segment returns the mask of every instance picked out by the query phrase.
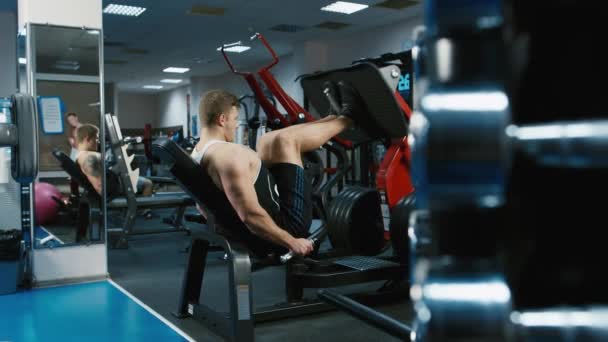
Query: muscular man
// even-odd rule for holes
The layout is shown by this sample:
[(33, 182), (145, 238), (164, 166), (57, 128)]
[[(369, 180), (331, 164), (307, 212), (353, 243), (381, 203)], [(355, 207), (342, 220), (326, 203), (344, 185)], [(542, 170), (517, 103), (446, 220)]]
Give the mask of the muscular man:
[(225, 193), (239, 217), (252, 233), (275, 244), (286, 248), (299, 255), (306, 255), (314, 249), (312, 243), (306, 239), (312, 219), (311, 185), (305, 178), (301, 157), (302, 153), (315, 150), (348, 127), (352, 125), (352, 121), (349, 117), (332, 115), (318, 121), (292, 126), (271, 132), (261, 137), (256, 152), (245, 146), (233, 143), (238, 120), (239, 103), (237, 97), (223, 90), (214, 90), (205, 94), (199, 106), (199, 113), (201, 125), (201, 139), (192, 152), (192, 156), (208, 173), (217, 187)]
[[(76, 131), (76, 136), (78, 153), (75, 160), (89, 181), (95, 189), (97, 193), (101, 194), (102, 190), (102, 177), (103, 167), (101, 155), (97, 150), (97, 145), (99, 141), (99, 130), (96, 126), (89, 124), (81, 124)], [(106, 184), (107, 195), (111, 197), (122, 194), (118, 177), (112, 172), (106, 173), (107, 186)], [(143, 177), (138, 177), (136, 193), (145, 196), (151, 196), (153, 191), (153, 183), (148, 179)]]

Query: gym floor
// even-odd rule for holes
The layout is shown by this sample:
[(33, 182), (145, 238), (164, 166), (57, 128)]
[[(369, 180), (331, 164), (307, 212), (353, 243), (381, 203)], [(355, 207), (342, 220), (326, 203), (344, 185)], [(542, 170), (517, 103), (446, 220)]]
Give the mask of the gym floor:
[[(222, 339), (191, 318), (180, 320), (170, 315), (177, 305), (187, 254), (184, 249), (189, 243), (190, 237), (183, 233), (167, 233), (161, 234), (133, 236), (130, 240), (130, 248), (123, 250), (109, 250), (108, 257), (109, 269), (112, 280), (178, 327), (197, 341), (221, 341)], [(255, 334), (258, 341), (378, 341), (399, 341), (390, 336), (365, 324), (342, 312), (333, 312), (259, 324), (256, 327)], [(221, 260), (222, 252), (214, 252), (208, 258), (201, 300), (211, 307), (227, 311), (228, 303), (226, 263)], [(261, 307), (284, 302), (283, 267), (270, 267), (253, 273), (254, 307)], [(406, 301), (376, 308), (402, 322), (410, 322), (412, 315), (411, 305)], [(382, 284), (375, 283), (366, 285), (365, 290), (372, 291)], [(204, 229), (204, 225), (187, 223), (192, 230)], [(305, 297), (314, 298), (315, 290), (306, 290)], [(148, 220), (146, 226), (152, 228), (153, 223)]]

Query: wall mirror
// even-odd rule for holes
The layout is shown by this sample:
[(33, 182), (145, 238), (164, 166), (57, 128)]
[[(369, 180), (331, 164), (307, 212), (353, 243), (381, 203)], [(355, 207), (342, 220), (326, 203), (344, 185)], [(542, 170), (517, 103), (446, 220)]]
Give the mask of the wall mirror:
[(30, 233), (34, 238), (33, 248), (54, 248), (79, 244), (100, 243), (104, 241), (103, 206), (105, 202), (103, 189), (104, 169), (104, 130), (102, 116), (104, 111), (102, 31), (94, 29), (28, 24), (20, 39), (20, 51), (25, 51), (25, 56), (20, 56), (20, 88), (34, 95), (37, 100), (39, 119), (38, 131), (39, 137), (39, 177), (33, 187), (32, 205), (34, 209), (34, 223)]

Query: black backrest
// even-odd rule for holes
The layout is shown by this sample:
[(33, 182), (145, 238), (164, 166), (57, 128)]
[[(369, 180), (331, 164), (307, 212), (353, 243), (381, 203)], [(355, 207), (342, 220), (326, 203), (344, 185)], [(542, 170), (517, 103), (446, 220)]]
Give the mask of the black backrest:
[(265, 253), (257, 247), (261, 248), (260, 239), (252, 234), (241, 220), (224, 193), (214, 184), (211, 178), (205, 170), (191, 158), (189, 154), (185, 151), (175, 142), (167, 138), (161, 138), (156, 140), (152, 144), (152, 154), (159, 158), (170, 166), (170, 171), (184, 191), (190, 195), (200, 206), (204, 208), (206, 213), (212, 214), (216, 222), (222, 226), (228, 228), (230, 232), (242, 239), (253, 252), (262, 255)]
[(60, 165), (65, 172), (82, 187), (86, 190), (89, 195), (98, 195), (94, 188), (75, 161), (74, 161), (67, 155), (63, 152), (59, 150), (55, 149), (52, 153), (55, 158), (59, 161)]
[(408, 131), (408, 123), (404, 114), (396, 101), (394, 93), (395, 89), (390, 89), (377, 66), (368, 62), (363, 62), (344, 68), (314, 74), (303, 77), (301, 83), (306, 97), (320, 114), (329, 113), (329, 103), (323, 92), (323, 82), (332, 81), (336, 84), (342, 80), (348, 82), (356, 88), (367, 108), (367, 122), (358, 124), (366, 128), (366, 134), (373, 138), (387, 137), (392, 138), (398, 138), (406, 136)]

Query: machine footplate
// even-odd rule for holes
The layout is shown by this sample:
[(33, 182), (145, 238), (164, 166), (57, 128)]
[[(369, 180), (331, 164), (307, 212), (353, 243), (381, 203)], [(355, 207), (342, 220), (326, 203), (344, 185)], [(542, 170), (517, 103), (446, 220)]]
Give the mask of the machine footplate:
[(361, 256), (348, 256), (350, 257), (341, 258), (333, 261), (333, 263), (344, 266), (352, 268), (360, 271), (364, 271), (374, 269), (384, 268), (391, 267), (396, 267), (400, 266), (398, 263), (378, 258), (373, 257)]

